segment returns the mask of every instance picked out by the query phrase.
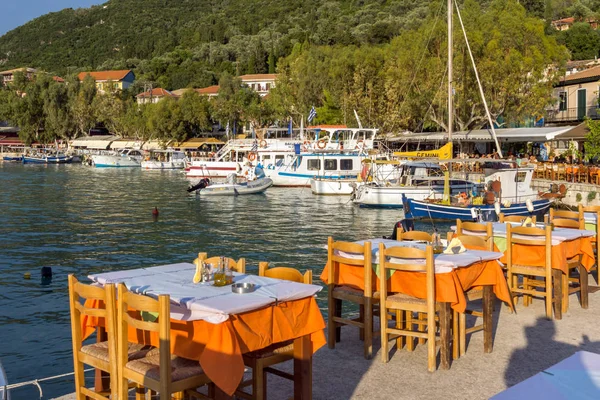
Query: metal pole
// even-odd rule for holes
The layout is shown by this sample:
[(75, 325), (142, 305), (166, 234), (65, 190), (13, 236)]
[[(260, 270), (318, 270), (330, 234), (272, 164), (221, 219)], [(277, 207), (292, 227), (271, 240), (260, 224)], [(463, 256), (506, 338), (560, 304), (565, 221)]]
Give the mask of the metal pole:
[(481, 82), (479, 77), (474, 58), (472, 54), (469, 42), (466, 33), (458, 5), (456, 7), (458, 16), (461, 26), (465, 40), (472, 64), (482, 100), (486, 113), (487, 118), (492, 132), (492, 135), (496, 145), (499, 157), (503, 158), (502, 152), (496, 134), (494, 126), (488, 106), (484, 94)]
[(448, 0), (448, 142), (452, 142), (453, 126), (453, 57), (453, 43), (452, 39), (453, 23), (453, 5), (452, 0)]

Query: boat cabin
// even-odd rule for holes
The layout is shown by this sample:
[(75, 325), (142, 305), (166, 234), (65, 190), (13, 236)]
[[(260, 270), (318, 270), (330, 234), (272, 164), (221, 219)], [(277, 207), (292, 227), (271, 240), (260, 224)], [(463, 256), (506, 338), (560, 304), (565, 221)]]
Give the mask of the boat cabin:
[(408, 162), (400, 166), (400, 184), (406, 186), (439, 185), (439, 184), (444, 185), (444, 172), (439, 164), (427, 162)]
[(484, 162), (483, 169), (485, 177), (485, 187), (488, 191), (492, 191), (500, 201), (507, 200), (514, 202), (522, 202), (530, 198), (536, 198), (537, 192), (531, 188), (531, 185), (533, 177), (534, 167), (519, 167), (516, 162), (504, 161)]

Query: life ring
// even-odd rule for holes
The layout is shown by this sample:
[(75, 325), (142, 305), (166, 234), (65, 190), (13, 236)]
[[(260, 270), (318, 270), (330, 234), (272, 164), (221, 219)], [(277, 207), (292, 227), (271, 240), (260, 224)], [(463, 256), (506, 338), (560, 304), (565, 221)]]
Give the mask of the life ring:
[(259, 147), (265, 148), (267, 147), (267, 143), (266, 140), (262, 139), (259, 144), (261, 146)]
[(364, 147), (364, 146), (363, 142), (364, 143), (363, 139), (359, 139), (361, 140), (358, 140), (356, 145), (355, 148), (356, 149), (361, 149), (359, 148)]
[(321, 139), (317, 142), (317, 146), (319, 149), (323, 149), (325, 148), (327, 143), (326, 142), (325, 140)]
[(248, 159), (251, 161), (252, 161), (256, 160), (256, 155), (255, 153), (251, 153), (248, 155)]

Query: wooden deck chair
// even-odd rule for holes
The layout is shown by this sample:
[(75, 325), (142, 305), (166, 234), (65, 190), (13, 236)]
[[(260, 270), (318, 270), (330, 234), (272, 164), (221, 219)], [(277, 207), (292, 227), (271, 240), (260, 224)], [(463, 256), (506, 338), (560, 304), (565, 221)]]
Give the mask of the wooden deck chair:
[[(118, 333), (117, 354), (117, 359), (119, 382), (119, 399), (128, 399), (128, 381), (132, 381), (143, 387), (159, 393), (160, 400), (171, 400), (173, 394), (187, 391), (197, 398), (207, 398), (194, 390), (199, 387), (210, 383), (209, 379), (204, 373), (198, 361), (187, 359), (172, 355), (170, 351), (170, 299), (168, 295), (159, 295), (157, 300), (150, 297), (129, 292), (123, 284), (118, 284), (118, 308), (117, 329)], [(158, 352), (150, 353), (142, 358), (129, 361), (126, 353), (128, 332), (129, 328), (133, 328), (158, 335), (159, 341)], [(149, 314), (156, 315), (156, 320), (152, 321), (144, 320), (141, 316)]]
[[(281, 343), (277, 343), (260, 350), (254, 351), (243, 355), (245, 365), (252, 368), (252, 379), (242, 382), (239, 388), (236, 392), (236, 396), (241, 398), (255, 400), (263, 400), (267, 398), (267, 372), (289, 380), (294, 380), (294, 375), (271, 367), (271, 366), (294, 359), (294, 354), (293, 340)], [(269, 262), (259, 262), (259, 276), (264, 276), (277, 279), (287, 280), (300, 283), (312, 284), (312, 270), (307, 270), (304, 275), (296, 269), (282, 266), (269, 268)], [(252, 394), (243, 391), (242, 388), (252, 385)]]
[[(436, 371), (436, 313), (440, 305), (435, 300), (435, 279), (433, 247), (428, 245), (425, 251), (416, 248), (394, 247), (386, 249), (384, 244), (380, 243), (379, 248), (380, 272), (379, 276), (380, 288), (380, 312), (382, 316), (392, 312), (396, 313), (395, 327), (389, 327), (387, 320), (382, 319), (381, 326), (381, 345), (382, 361), (386, 364), (389, 360), (389, 340), (395, 338), (398, 349), (402, 347), (402, 338), (412, 341), (416, 338), (427, 340), (428, 366), (429, 371)], [(391, 293), (388, 287), (388, 274), (398, 272), (396, 271), (421, 272), (426, 273), (426, 299), (417, 298), (401, 293)], [(407, 329), (404, 325), (404, 315), (415, 313), (426, 314), (426, 332)], [(415, 260), (425, 260), (424, 264)], [(401, 264), (395, 260), (402, 260)], [(395, 262), (391, 261), (392, 256)]]
[[(346, 325), (357, 326), (360, 330), (360, 336), (364, 343), (364, 356), (367, 360), (372, 358), (372, 345), (374, 308), (379, 302), (379, 293), (375, 291), (374, 273), (372, 266), (371, 242), (366, 242), (362, 245), (354, 243), (339, 241), (334, 241), (332, 237), (328, 237), (328, 345), (330, 349), (335, 348), (335, 343), (340, 340), (341, 332), (341, 326)], [(362, 270), (363, 275), (364, 289), (357, 288), (340, 283), (336, 280), (339, 275), (339, 264), (345, 264)], [(350, 319), (342, 317), (342, 301), (350, 302), (359, 306), (360, 314), (358, 318)], [(344, 255), (346, 253), (361, 255), (359, 259)]]
[[(506, 252), (507, 264), (507, 275), (509, 289), (515, 298), (518, 293), (524, 296), (541, 296), (545, 301), (546, 318), (553, 319), (552, 308), (553, 303), (557, 302), (554, 294), (561, 285), (560, 270), (555, 270), (559, 273), (553, 272), (551, 250), (552, 244), (551, 227), (547, 225), (545, 229), (527, 227), (513, 227), (507, 223), (507, 248)], [(544, 250), (544, 257), (537, 266), (520, 265), (517, 260), (513, 259), (513, 245), (543, 246)], [(559, 316), (562, 311), (555, 307), (555, 313)], [(523, 277), (522, 283), (519, 284), (519, 276)], [(529, 302), (524, 299), (524, 305), (528, 306)], [(538, 288), (544, 291), (537, 291)]]

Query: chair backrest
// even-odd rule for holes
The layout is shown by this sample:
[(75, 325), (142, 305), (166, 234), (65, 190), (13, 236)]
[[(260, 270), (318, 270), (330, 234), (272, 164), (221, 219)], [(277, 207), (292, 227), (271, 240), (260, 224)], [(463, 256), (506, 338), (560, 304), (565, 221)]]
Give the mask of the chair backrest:
[(270, 268), (268, 262), (259, 262), (259, 276), (263, 276), (271, 278), (278, 279), (286, 280), (295, 282), (308, 284), (312, 284), (312, 270), (307, 270), (304, 275), (296, 269), (288, 267), (283, 266), (279, 266)]
[[(104, 320), (104, 325), (108, 338), (108, 347), (110, 364), (110, 373), (116, 384), (117, 370), (116, 362), (117, 354), (116, 321), (115, 284), (107, 284), (103, 287), (89, 285), (79, 282), (75, 276), (71, 274), (68, 277), (69, 300), (71, 324), (73, 355), (77, 364), (79, 357), (79, 352), (83, 346), (83, 342), (82, 323), (83, 317), (90, 317)], [(112, 397), (116, 396), (117, 388), (115, 383), (111, 390)], [(86, 301), (93, 301), (97, 307), (92, 307)], [(99, 319), (98, 324), (103, 323)], [(78, 366), (74, 365), (76, 371)], [(87, 303), (82, 303), (83, 299)]]
[[(236, 272), (244, 274), (246, 271), (245, 258), (241, 258), (237, 261), (231, 258), (226, 257), (227, 263), (228, 261), (229, 268)], [(204, 262), (213, 265), (213, 268), (217, 268), (220, 261), (220, 256), (215, 256), (210, 258), (206, 258), (206, 253), (199, 253), (199, 259), (203, 254), (205, 256)]]
[(457, 235), (457, 237), (466, 248), (472, 250), (479, 250), (494, 251), (494, 246), (493, 237), (491, 236), (487, 238), (483, 236), (463, 235)]
[(432, 241), (432, 237), (429, 233), (421, 231), (416, 231), (412, 230), (414, 231), (402, 232), (398, 232), (397, 239), (397, 240), (402, 241), (426, 241), (430, 242)]
[(552, 223), (555, 227), (573, 229), (580, 229), (581, 227), (581, 223), (580, 221), (566, 218), (553, 218)]
[(577, 211), (561, 210), (557, 210), (553, 208), (550, 208), (549, 216), (549, 220), (553, 222), (555, 218), (568, 219), (569, 219), (577, 221), (583, 220), (583, 211), (582, 209)]
[(546, 268), (548, 273), (551, 271), (551, 261), (552, 235), (551, 226), (546, 226), (545, 228), (525, 227), (513, 227), (509, 224), (507, 224), (507, 248), (506, 252), (507, 264), (509, 270), (515, 263), (512, 258), (513, 252), (513, 245), (544, 246), (545, 250), (543, 261), (537, 266)]
[(464, 222), (457, 218), (456, 225), (456, 235), (481, 236), (486, 240), (493, 236), (493, 226), (491, 222), (484, 223), (468, 222)]
[[(366, 242), (362, 245), (355, 243), (339, 241), (334, 241), (332, 237), (328, 237), (328, 285), (333, 286), (338, 284), (336, 280), (338, 273), (339, 264), (343, 264), (364, 268), (364, 292), (365, 296), (371, 296), (373, 291), (375, 282), (373, 278), (374, 272), (372, 268), (372, 255), (371, 242)], [(340, 253), (362, 254), (362, 259), (346, 257)]]
[[(507, 216), (503, 214), (505, 213), (500, 213), (499, 216), (499, 222), (503, 223), (506, 222), (512, 222), (523, 223), (528, 217), (529, 216), (513, 215), (509, 215)], [(537, 223), (537, 219), (535, 215), (530, 217), (533, 223)]]
[(160, 368), (160, 380), (161, 392), (169, 393), (172, 379), (171, 374), (170, 325), (170, 295), (159, 295), (157, 299), (133, 293), (128, 290), (123, 283), (117, 285), (118, 307), (117, 329), (118, 333), (118, 360), (119, 376), (124, 377), (123, 370), (128, 361), (128, 336), (130, 327), (136, 329), (139, 334), (158, 335)]
[(387, 283), (388, 271), (392, 273), (396, 271), (417, 272), (426, 272), (426, 284), (428, 312), (434, 313), (435, 307), (435, 278), (434, 255), (432, 246), (427, 246), (426, 250), (404, 247), (394, 247), (386, 248), (384, 244), (380, 242), (379, 246), (380, 286), (380, 300), (383, 305), (388, 294)]

